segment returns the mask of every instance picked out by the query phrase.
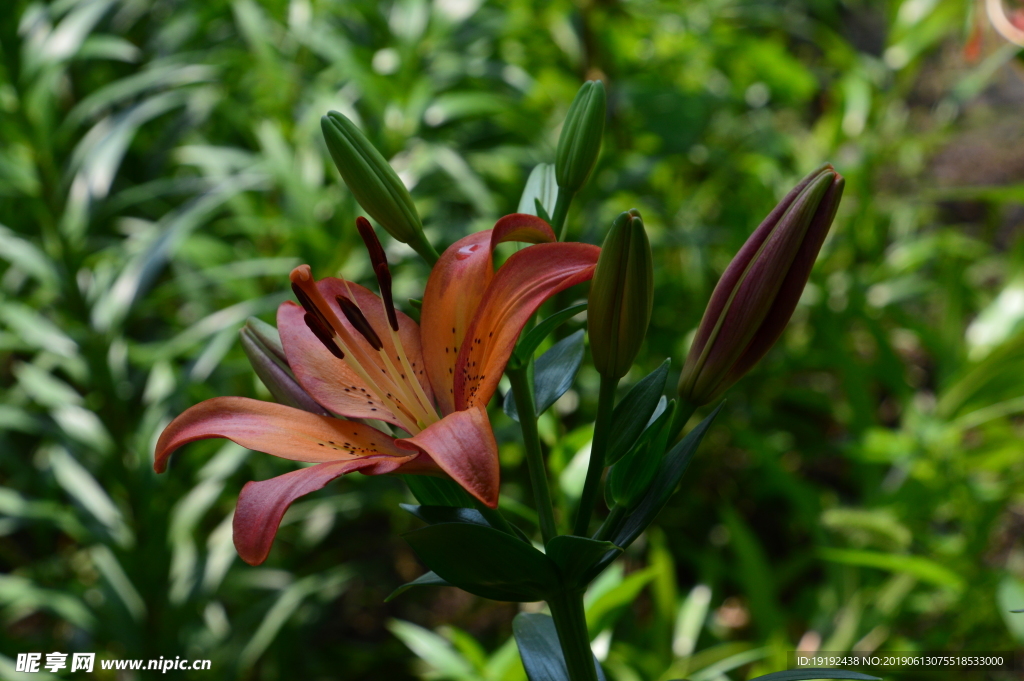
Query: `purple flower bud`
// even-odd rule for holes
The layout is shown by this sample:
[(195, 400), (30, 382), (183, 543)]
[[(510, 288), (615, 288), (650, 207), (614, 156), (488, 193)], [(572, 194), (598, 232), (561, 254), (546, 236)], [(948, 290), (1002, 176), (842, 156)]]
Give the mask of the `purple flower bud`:
[(278, 403), (326, 416), (330, 414), (299, 385), (287, 364), (278, 332), (273, 326), (251, 316), (239, 332), (242, 347), (257, 375)]
[(713, 401), (755, 365), (780, 337), (797, 304), (823, 242), (835, 216), (844, 187), (844, 179), (827, 163), (803, 179), (777, 206), (748, 239), (724, 272), (713, 293), (696, 334), (681, 375), (678, 390), (680, 398), (698, 406)]

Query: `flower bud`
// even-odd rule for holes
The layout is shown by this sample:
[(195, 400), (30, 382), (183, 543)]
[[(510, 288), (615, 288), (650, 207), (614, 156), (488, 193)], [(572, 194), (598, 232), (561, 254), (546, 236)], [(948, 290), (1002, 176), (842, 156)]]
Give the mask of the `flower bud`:
[(634, 208), (617, 216), (605, 239), (592, 281), (588, 304), (588, 331), (594, 364), (598, 371), (606, 377), (618, 379), (628, 372), (644, 339), (650, 321), (653, 302), (653, 269), (651, 248), (639, 212)]
[(270, 392), (277, 402), (320, 415), (330, 415), (327, 411), (308, 394), (297, 382), (287, 363), (278, 332), (274, 327), (254, 317), (250, 317), (239, 332), (242, 347), (257, 375)]
[(331, 111), (321, 118), (321, 126), (328, 149), (344, 181), (360, 205), (395, 239), (411, 246), (432, 265), (437, 259), (437, 253), (425, 238), (420, 218), (408, 190), (390, 165), (350, 119), (335, 111)]
[(678, 389), (680, 398), (695, 406), (713, 401), (755, 365), (780, 337), (794, 310), (808, 279), (816, 257), (835, 216), (844, 187), (844, 179), (827, 163), (806, 177), (788, 194), (753, 233), (728, 266), (715, 288), (696, 334), (680, 378)]
[(575, 193), (586, 183), (599, 155), (605, 122), (606, 108), (606, 93), (602, 81), (586, 81), (578, 92), (568, 111), (559, 139), (556, 155), (556, 179), (559, 187), (571, 193)]

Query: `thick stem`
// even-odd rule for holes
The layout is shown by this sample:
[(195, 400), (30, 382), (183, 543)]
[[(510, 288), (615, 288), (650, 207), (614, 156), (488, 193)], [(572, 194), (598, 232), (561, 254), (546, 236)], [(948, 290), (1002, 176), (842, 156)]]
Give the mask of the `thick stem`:
[(601, 380), (597, 415), (595, 423), (595, 431), (591, 451), (589, 466), (582, 495), (580, 501), (574, 531), (576, 536), (588, 536), (589, 524), (605, 465), (605, 456), (608, 444), (615, 393), (619, 378), (606, 377), (602, 375)]
[(552, 228), (559, 236), (559, 241), (564, 241), (567, 235), (566, 218), (574, 194), (567, 189), (559, 188), (553, 215), (552, 216)]
[(591, 647), (585, 616), (582, 590), (572, 592), (564, 592), (551, 598), (548, 602), (559, 638), (559, 642), (562, 649), (570, 681), (598, 681), (596, 663)]
[(521, 429), (523, 434), (527, 463), (537, 509), (542, 536), (545, 544), (556, 536), (553, 508), (549, 489), (545, 463), (543, 458), (537, 425), (533, 383), (528, 372), (532, 367), (532, 363), (526, 367), (516, 370), (506, 370), (506, 374), (509, 378), (515, 399)]

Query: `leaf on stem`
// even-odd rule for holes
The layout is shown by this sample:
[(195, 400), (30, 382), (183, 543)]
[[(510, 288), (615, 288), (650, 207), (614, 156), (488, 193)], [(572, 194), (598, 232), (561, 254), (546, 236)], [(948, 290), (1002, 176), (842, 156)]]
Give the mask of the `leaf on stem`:
[(646, 492), (634, 511), (627, 516), (607, 534), (615, 545), (626, 548), (650, 525), (668, 501), (686, 470), (701, 441), (720, 410), (721, 404), (710, 414), (681, 441), (666, 454), (650, 488)]
[(558, 568), (566, 588), (570, 590), (586, 586), (597, 574), (594, 568), (600, 563), (611, 560), (621, 554), (622, 550), (610, 542), (571, 535), (560, 535), (547, 542), (546, 550), (548, 558), (552, 560)]
[(522, 337), (516, 347), (508, 363), (509, 368), (514, 369), (522, 368), (532, 358), (534, 353), (546, 337), (556, 328), (569, 319), (587, 309), (587, 303), (579, 303), (555, 313), (541, 322)]
[(513, 536), (487, 526), (471, 523), (441, 523), (407, 533), (404, 536), (422, 561), (442, 579), (470, 593), (493, 600), (519, 602), (532, 602), (546, 599), (548, 595), (560, 589), (561, 581), (555, 564), (545, 555), (530, 545)]
[[(553, 619), (549, 615), (534, 613), (521, 613), (513, 619), (513, 630), (523, 664), (530, 681), (570, 681), (570, 677), (566, 666)], [(594, 660), (599, 681), (606, 681), (602, 668)]]
[(433, 572), (429, 571), (412, 581), (404, 584), (395, 589), (391, 594), (383, 600), (386, 604), (405, 592), (415, 587), (424, 586), (454, 586)]
[[(570, 388), (582, 362), (584, 354), (584, 331), (579, 330), (558, 342), (537, 359), (534, 371), (534, 386), (536, 413), (539, 416)], [(518, 422), (518, 413), (513, 392), (511, 389), (506, 395), (504, 403), (504, 411), (509, 417)]]
[(606, 454), (606, 465), (612, 465), (630, 449), (648, 424), (662, 397), (671, 360), (666, 359), (659, 367), (635, 384), (615, 408), (612, 415), (611, 435)]

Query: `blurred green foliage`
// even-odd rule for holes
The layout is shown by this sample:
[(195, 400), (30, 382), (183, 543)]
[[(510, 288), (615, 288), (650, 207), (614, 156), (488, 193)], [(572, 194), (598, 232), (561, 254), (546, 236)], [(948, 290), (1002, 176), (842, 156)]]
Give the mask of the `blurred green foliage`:
[[(784, 667), (786, 650), (1010, 650), (1023, 645), (1024, 574), (1021, 435), (1024, 428), (1024, 188), (1022, 55), (990, 33), (967, 0), (616, 1), (328, 0), (11, 0), (0, 11), (0, 676), (17, 679), (12, 659), (21, 651), (97, 651), (102, 658), (212, 657), (217, 679), (524, 679), (510, 635), (515, 606), (489, 604), (452, 589), (422, 589), (383, 605), (387, 592), (422, 571), (398, 534), (416, 524), (395, 508), (407, 493), (397, 479), (350, 477), (292, 508), (266, 565), (253, 569), (236, 560), (230, 537), (230, 512), (242, 483), (289, 471), (288, 463), (215, 441), (191, 445), (160, 478), (150, 468), (153, 440), (174, 413), (216, 394), (267, 397), (234, 340), (249, 314), (271, 320), (294, 264), (363, 281), (370, 273), (353, 227), (356, 205), (339, 181), (320, 137), (319, 116), (333, 108), (356, 120), (409, 186), (433, 243), (443, 246), (513, 210), (532, 166), (553, 160), (559, 125), (581, 81), (601, 77), (609, 88), (609, 116), (602, 157), (569, 216), (570, 237), (599, 244), (614, 215), (633, 206), (641, 209), (654, 246), (657, 291), (652, 328), (630, 384), (670, 355), (677, 372), (716, 277), (757, 222), (803, 173), (828, 159), (848, 178), (843, 207), (789, 330), (759, 368), (733, 389), (696, 462), (658, 524), (594, 585), (586, 600), (595, 648), (616, 681), (739, 678)], [(586, 364), (576, 384), (540, 421), (564, 509), (579, 495), (598, 377)], [(514, 424), (494, 410), (511, 504), (530, 501)], [(397, 298), (419, 297), (426, 271), (407, 247), (391, 243)]]

